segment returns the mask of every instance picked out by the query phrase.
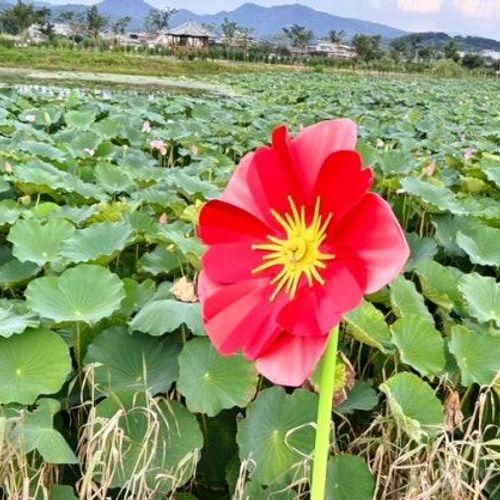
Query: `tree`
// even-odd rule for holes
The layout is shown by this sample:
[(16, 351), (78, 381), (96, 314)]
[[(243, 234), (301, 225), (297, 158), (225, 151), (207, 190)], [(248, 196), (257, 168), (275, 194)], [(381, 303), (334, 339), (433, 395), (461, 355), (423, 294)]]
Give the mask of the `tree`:
[(416, 33), (408, 36), (410, 55), (411, 61), (417, 62), (420, 51), (424, 48), (422, 34)]
[(456, 41), (452, 39), (445, 45), (443, 50), (444, 50), (445, 57), (446, 59), (450, 59), (456, 62), (458, 62), (460, 58), (458, 51), (458, 47)]
[(202, 23), (201, 26), (207, 31), (211, 33), (215, 33), (217, 30), (217, 24), (215, 23)]
[(86, 25), (86, 29), (89, 35), (96, 39), (98, 38), (100, 31), (108, 25), (108, 19), (104, 16), (100, 14), (97, 5), (93, 5), (86, 10), (85, 17)]
[(2, 30), (13, 35), (23, 34), (31, 25), (36, 24), (43, 28), (43, 27), (48, 21), (51, 11), (45, 7), (37, 9), (33, 4), (18, 0), (16, 4), (13, 6), (4, 10), (0, 16), (0, 25)]
[(86, 31), (86, 24), (85, 13), (81, 13), (77, 15), (74, 11), (64, 11), (57, 17), (57, 21), (61, 23), (69, 25), (71, 33), (70, 37), (74, 40), (78, 40), (85, 35)]
[(432, 49), (433, 48), (424, 46), (425, 47), (419, 48), (417, 53), (418, 59), (419, 59), (423, 61), (428, 61), (432, 59), (434, 54)]
[(328, 40), (332, 43), (336, 44), (337, 43), (341, 43), (343, 39), (345, 36), (345, 32), (342, 30), (330, 30), (328, 34)]
[(484, 66), (485, 65), (485, 61), (483, 57), (479, 54), (475, 53), (466, 53), (462, 59), (462, 65), (466, 67), (471, 70), (476, 69), (477, 69)]
[(224, 40), (228, 45), (233, 45), (237, 37), (238, 33), (240, 29), (239, 25), (235, 22), (228, 19), (229, 18), (225, 18), (221, 26), (221, 30), (223, 34)]
[(363, 34), (356, 34), (353, 38), (353, 45), (357, 53), (359, 58), (364, 61), (370, 61), (381, 58), (383, 54), (383, 51), (381, 47), (381, 35), (376, 35), (372, 36)]
[(390, 42), (390, 46), (391, 54), (396, 61), (399, 61), (403, 59), (407, 59), (409, 50), (408, 49), (407, 37), (400, 37), (395, 39)]
[(145, 26), (147, 31), (152, 32), (159, 32), (165, 30), (169, 27), (170, 20), (173, 15), (178, 11), (172, 8), (168, 7), (164, 9), (151, 9), (148, 15), (145, 20)]
[(253, 29), (248, 27), (240, 27), (239, 34), (239, 38), (245, 50), (245, 57), (248, 57), (248, 51), (249, 47), (252, 37)]
[(307, 46), (313, 41), (314, 35), (312, 31), (307, 29), (303, 26), (296, 24), (294, 24), (290, 27), (283, 28), (283, 31), (293, 47), (302, 49), (303, 50), (307, 49)]
[(119, 34), (123, 35), (125, 33), (128, 26), (132, 20), (132, 18), (128, 16), (124, 16), (126, 17), (119, 18), (116, 22), (114, 22), (112, 26), (112, 30), (115, 35), (119, 35)]

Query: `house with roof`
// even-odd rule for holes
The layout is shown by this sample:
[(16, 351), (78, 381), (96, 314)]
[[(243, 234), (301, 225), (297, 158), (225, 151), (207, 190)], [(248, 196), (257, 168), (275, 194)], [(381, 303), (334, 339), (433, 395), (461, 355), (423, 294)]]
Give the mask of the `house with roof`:
[(328, 41), (321, 41), (313, 46), (309, 48), (308, 52), (311, 54), (324, 56), (339, 59), (352, 59), (358, 56), (353, 46), (337, 43), (332, 43)]
[(154, 42), (155, 45), (161, 45), (178, 47), (199, 48), (206, 47), (212, 42), (214, 37), (212, 33), (193, 21), (189, 21), (177, 27), (168, 29), (158, 35)]

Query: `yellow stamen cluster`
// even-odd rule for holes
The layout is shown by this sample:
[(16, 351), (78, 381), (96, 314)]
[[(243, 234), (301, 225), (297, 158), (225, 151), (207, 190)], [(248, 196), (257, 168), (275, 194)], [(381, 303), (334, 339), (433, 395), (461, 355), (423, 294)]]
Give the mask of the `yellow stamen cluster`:
[(272, 236), (267, 237), (270, 243), (252, 245), (252, 249), (267, 252), (263, 257), (264, 263), (252, 270), (253, 273), (259, 273), (275, 266), (281, 266), (281, 271), (270, 281), (276, 287), (269, 300), (273, 301), (283, 289), (292, 300), (295, 296), (302, 276), (307, 278), (309, 286), (313, 286), (315, 281), (323, 285), (326, 283), (320, 274), (320, 270), (326, 268), (325, 261), (334, 259), (335, 255), (321, 252), (320, 248), (326, 238), (326, 231), (332, 219), (332, 214), (328, 215), (323, 222), (320, 212), (320, 197), (316, 199), (313, 219), (307, 224), (305, 207), (301, 206), (299, 211), (290, 195), (288, 199), (290, 205), (291, 213), (287, 213), (282, 216), (274, 210), (270, 212), (284, 230), (287, 238), (283, 239)]

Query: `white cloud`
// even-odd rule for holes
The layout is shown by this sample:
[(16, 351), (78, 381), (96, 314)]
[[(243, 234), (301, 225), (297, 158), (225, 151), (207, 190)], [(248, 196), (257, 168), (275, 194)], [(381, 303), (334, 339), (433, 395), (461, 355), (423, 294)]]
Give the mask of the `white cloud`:
[(402, 10), (407, 12), (424, 13), (435, 13), (439, 11), (443, 3), (443, 0), (397, 0), (397, 7)]
[(468, 17), (485, 18), (498, 18), (500, 15), (500, 0), (455, 0), (454, 3), (456, 8), (464, 15)]

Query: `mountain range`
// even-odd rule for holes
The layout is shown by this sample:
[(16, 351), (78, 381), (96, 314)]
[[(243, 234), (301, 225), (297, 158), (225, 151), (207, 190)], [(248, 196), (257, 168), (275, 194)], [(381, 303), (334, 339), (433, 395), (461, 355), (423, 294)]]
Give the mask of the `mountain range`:
[(373, 35), (379, 34), (386, 38), (394, 38), (404, 34), (404, 31), (385, 25), (356, 19), (337, 16), (327, 13), (318, 11), (309, 7), (299, 4), (282, 5), (270, 7), (265, 7), (251, 3), (247, 3), (232, 11), (224, 11), (211, 15), (197, 15), (187, 10), (181, 9), (172, 17), (172, 22), (182, 23), (190, 19), (199, 23), (214, 24), (219, 25), (227, 18), (253, 30), (254, 36), (261, 38), (270, 37), (280, 32), (282, 28), (294, 24), (299, 24), (313, 31), (317, 37), (325, 37), (330, 30), (344, 31), (345, 35), (349, 38), (358, 33)]
[(418, 42), (421, 46), (432, 47), (442, 50), (451, 40), (454, 40), (459, 50), (464, 51), (491, 51), (500, 53), (500, 41), (476, 36), (462, 36), (458, 35), (452, 36), (442, 32), (425, 32), (421, 33), (409, 34), (400, 38), (410, 41), (413, 38), (418, 37)]
[[(312, 30), (317, 37), (325, 37), (330, 30), (342, 30), (348, 39), (357, 33), (372, 34), (379, 34), (386, 38), (394, 38), (404, 34), (404, 31), (382, 24), (337, 16), (316, 10), (300, 4), (295, 4), (265, 7), (251, 3), (247, 3), (232, 11), (222, 11), (215, 14), (201, 15), (185, 9), (178, 10), (171, 18), (171, 25), (175, 26), (191, 20), (201, 24), (220, 25), (227, 18), (251, 30), (255, 38), (269, 38), (281, 32), (282, 28), (296, 23)], [(143, 0), (103, 0), (98, 6), (100, 12), (112, 20), (127, 16), (133, 18), (129, 28), (136, 30), (142, 28), (145, 18), (152, 7)], [(88, 6), (73, 4), (65, 5), (49, 5), (54, 16), (69, 10), (80, 12), (84, 11)]]

